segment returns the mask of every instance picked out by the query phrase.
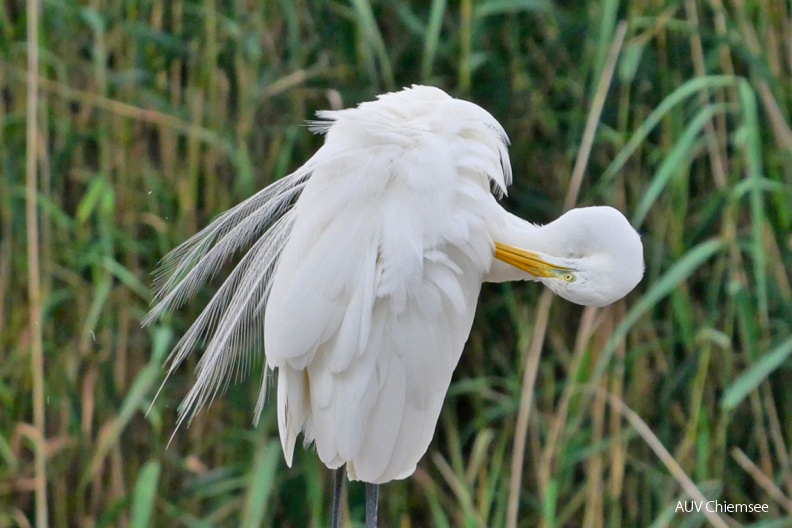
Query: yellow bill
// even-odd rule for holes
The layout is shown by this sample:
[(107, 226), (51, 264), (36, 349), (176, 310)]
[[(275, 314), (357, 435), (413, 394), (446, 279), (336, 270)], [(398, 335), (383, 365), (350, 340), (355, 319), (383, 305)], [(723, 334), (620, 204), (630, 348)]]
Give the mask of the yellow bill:
[(512, 246), (495, 241), (495, 258), (537, 277), (556, 277), (572, 269), (551, 264), (544, 260), (536, 253)]

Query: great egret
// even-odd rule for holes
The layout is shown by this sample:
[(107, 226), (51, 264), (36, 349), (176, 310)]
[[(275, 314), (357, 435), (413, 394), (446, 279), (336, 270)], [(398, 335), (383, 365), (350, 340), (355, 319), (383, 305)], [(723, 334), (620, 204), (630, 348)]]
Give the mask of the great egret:
[[(263, 348), (267, 360), (254, 419), (258, 421), (265, 398), (269, 369), (278, 371), (277, 406), (280, 437), (287, 465), (291, 466), (297, 436), (302, 432), (305, 444), (314, 443), (321, 461), (331, 469), (345, 468), (349, 479), (367, 482), (367, 526), (376, 525), (376, 485), (411, 475), (430, 443), (451, 378), (471, 329), (478, 294), (483, 281), (536, 280), (576, 304), (603, 306), (622, 298), (636, 286), (644, 273), (641, 239), (622, 214), (609, 206), (573, 209), (546, 226), (536, 226), (505, 211), (495, 200), (511, 182), (507, 135), (501, 125), (478, 105), (451, 97), (436, 87), (414, 86), (346, 110), (318, 112), (319, 120), (308, 123), (314, 132), (325, 134), (325, 144), (301, 168), (231, 209), (166, 256), (154, 280), (159, 301), (147, 318), (147, 322), (182, 304), (237, 251), (247, 252), (170, 355), (170, 375), (200, 341), (209, 340), (197, 369), (197, 380), (180, 407), (179, 425), (214, 397), (235, 376), (244, 375)], [(344, 481), (339, 469), (337, 487)]]

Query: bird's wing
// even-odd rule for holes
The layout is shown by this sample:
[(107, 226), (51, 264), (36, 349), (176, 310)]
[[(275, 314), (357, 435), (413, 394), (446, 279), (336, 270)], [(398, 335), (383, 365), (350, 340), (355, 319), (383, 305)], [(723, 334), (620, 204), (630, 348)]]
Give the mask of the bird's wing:
[[(411, 474), (433, 436), (442, 403), (471, 326), (482, 277), (492, 258), (492, 245), (483, 217), (474, 213), (482, 200), (494, 202), (484, 179), (455, 187), (447, 201), (439, 200), (432, 209), (419, 198), (390, 188), (387, 192), (356, 203), (335, 204), (315, 174), (296, 207), (297, 220), (273, 280), (265, 317), (265, 346), (270, 367), (278, 368), (278, 409), (281, 438), (287, 460), (290, 464), (297, 435), (303, 430), (306, 442), (314, 441), (321, 460), (331, 468), (347, 463), (350, 477), (370, 482), (384, 482)], [(309, 209), (319, 222), (301, 222)], [(325, 216), (321, 210), (326, 207), (334, 214)]]
[(360, 372), (373, 372), (364, 393), (364, 402), (371, 406), (361, 424), (362, 441), (360, 449), (348, 463), (349, 478), (379, 483), (410, 476), (426, 451), (433, 436), (442, 405), (453, 374), (470, 331), (480, 286), (480, 271), (469, 257), (454, 247), (445, 247), (425, 260), (420, 293), (408, 295), (404, 311), (395, 318), (387, 300), (375, 307), (374, 334), (379, 338), (377, 345), (373, 339), (366, 354), (377, 358), (372, 365), (361, 365)]

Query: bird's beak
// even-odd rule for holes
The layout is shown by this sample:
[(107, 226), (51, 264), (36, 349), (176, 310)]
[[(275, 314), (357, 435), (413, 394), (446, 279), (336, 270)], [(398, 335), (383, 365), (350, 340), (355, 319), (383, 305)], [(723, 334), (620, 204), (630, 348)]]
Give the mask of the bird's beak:
[(551, 264), (542, 258), (536, 253), (495, 241), (495, 258), (530, 274), (537, 277), (553, 277), (572, 269)]

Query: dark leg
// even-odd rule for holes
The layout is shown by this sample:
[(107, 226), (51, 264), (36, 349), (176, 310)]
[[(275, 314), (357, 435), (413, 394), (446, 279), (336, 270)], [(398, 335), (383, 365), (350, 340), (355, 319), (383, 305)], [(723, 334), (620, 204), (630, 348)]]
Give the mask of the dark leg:
[(343, 465), (335, 471), (334, 487), (332, 513), (332, 528), (338, 528), (340, 525), (340, 505), (345, 477), (345, 469)]
[(378, 497), (379, 485), (366, 483), (366, 521), (365, 528), (376, 528), (377, 524)]

